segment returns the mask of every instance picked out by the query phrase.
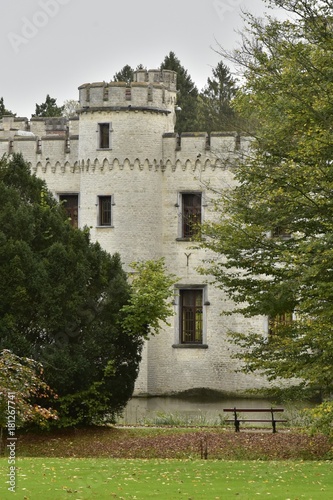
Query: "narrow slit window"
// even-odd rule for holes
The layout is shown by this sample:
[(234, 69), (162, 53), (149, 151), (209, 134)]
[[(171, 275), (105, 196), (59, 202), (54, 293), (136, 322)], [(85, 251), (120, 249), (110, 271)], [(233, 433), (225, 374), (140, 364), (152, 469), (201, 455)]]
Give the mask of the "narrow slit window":
[(110, 135), (111, 131), (111, 124), (109, 123), (100, 123), (99, 126), (99, 140), (98, 145), (99, 149), (110, 149), (111, 145)]

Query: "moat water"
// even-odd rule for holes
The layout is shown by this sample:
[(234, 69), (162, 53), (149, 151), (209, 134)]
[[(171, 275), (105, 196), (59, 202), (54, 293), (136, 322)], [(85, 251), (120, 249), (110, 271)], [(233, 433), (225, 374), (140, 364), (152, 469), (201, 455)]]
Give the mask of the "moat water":
[[(200, 424), (204, 425), (221, 423), (221, 420), (226, 418), (227, 414), (222, 410), (225, 408), (267, 408), (280, 406), (285, 408), (285, 405), (277, 405), (273, 402), (267, 399), (233, 399), (213, 400), (213, 401), (198, 399), (184, 399), (173, 397), (152, 397), (148, 398), (136, 397), (131, 399), (126, 407), (122, 418), (118, 419), (118, 423), (126, 425), (161, 423), (164, 421), (172, 423), (181, 422), (196, 425)], [(255, 418), (260, 418), (260, 414), (251, 414)], [(229, 418), (233, 416), (229, 414)]]

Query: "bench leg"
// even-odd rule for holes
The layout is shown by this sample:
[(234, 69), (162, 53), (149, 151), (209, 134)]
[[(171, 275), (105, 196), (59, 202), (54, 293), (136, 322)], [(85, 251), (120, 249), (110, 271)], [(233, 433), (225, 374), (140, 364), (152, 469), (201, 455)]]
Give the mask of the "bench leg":
[(276, 433), (276, 424), (275, 420), (272, 420), (273, 433)]
[(240, 423), (238, 417), (236, 408), (234, 408), (233, 412), (234, 416), (235, 432), (240, 432)]

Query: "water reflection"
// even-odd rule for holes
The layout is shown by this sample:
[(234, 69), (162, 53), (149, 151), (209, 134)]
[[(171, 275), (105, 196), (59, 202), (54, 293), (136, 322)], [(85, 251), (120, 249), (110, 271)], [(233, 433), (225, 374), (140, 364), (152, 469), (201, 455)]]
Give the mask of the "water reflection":
[(270, 408), (273, 404), (270, 400), (264, 399), (225, 399), (218, 401), (211, 401), (196, 399), (184, 399), (169, 397), (153, 397), (149, 398), (134, 398), (130, 400), (123, 413), (123, 417), (118, 420), (118, 423), (130, 425), (149, 423), (153, 423), (158, 418), (168, 415), (176, 420), (192, 421), (197, 424), (199, 423), (206, 424), (216, 424), (221, 422), (221, 415), (224, 419), (227, 415), (223, 413), (223, 408)]

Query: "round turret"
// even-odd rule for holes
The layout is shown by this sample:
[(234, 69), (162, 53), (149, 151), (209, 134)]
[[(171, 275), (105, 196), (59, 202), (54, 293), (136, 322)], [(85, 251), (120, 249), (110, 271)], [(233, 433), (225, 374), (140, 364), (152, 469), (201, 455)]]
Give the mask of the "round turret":
[(139, 156), (159, 160), (162, 156), (162, 137), (164, 133), (173, 132), (175, 123), (176, 91), (176, 72), (167, 70), (139, 70), (134, 73), (134, 78), (132, 82), (99, 82), (83, 84), (79, 87), (80, 113), (80, 144), (79, 155), (80, 161), (95, 160), (103, 161), (106, 156), (110, 162), (113, 158), (133, 160)]

